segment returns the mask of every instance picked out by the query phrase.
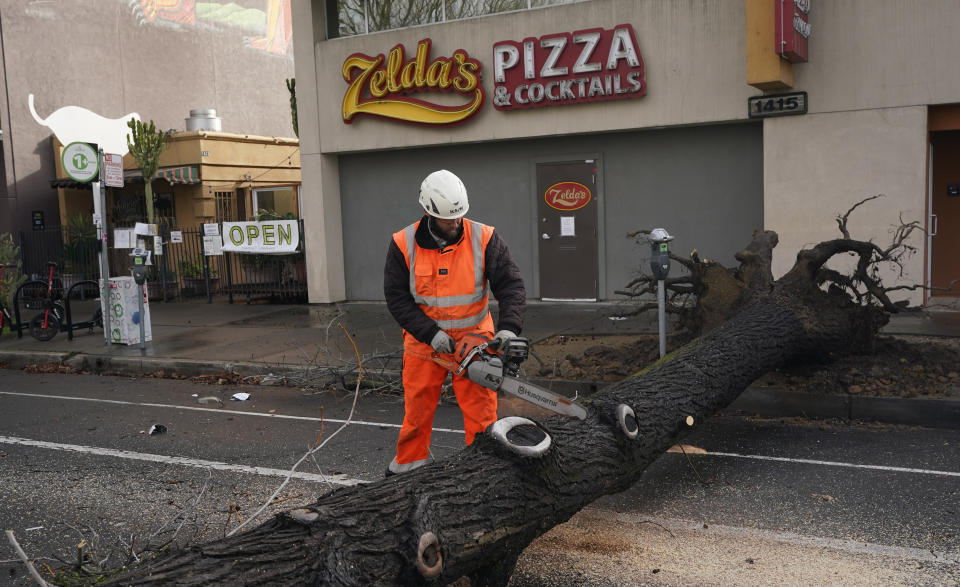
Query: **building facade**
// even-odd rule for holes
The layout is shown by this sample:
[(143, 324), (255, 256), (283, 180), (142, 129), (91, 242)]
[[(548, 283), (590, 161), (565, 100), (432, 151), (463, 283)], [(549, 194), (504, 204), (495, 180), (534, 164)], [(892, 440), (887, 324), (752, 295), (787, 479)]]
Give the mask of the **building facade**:
[[(681, 255), (693, 251), (729, 265), (755, 229), (775, 230), (781, 238), (773, 260), (776, 277), (785, 272), (803, 246), (840, 236), (835, 219), (864, 198), (884, 194), (858, 208), (849, 222), (852, 237), (884, 244), (901, 220), (921, 224), (908, 242), (917, 250), (902, 266), (885, 269), (887, 283), (945, 287), (960, 274), (960, 117), (960, 61), (951, 58), (952, 23), (960, 21), (960, 4), (947, 0), (590, 0), (537, 7), (545, 2), (517, 2), (517, 10), (456, 20), (444, 12), (468, 3), (438, 3), (444, 13), (428, 15), (423, 25), (401, 20), (384, 24), (367, 2), (312, 1), (294, 4), (295, 52), (303, 169), (304, 217), (310, 224), (310, 301), (381, 299), (382, 266), (390, 234), (421, 216), (416, 197), (420, 180), (434, 169), (447, 168), (462, 177), (470, 195), (470, 218), (496, 226), (512, 248), (533, 299), (611, 299), (647, 262), (648, 252), (626, 234), (662, 226), (676, 237), (671, 247)], [(923, 290), (907, 290), (899, 296), (918, 303), (930, 300)], [(934, 297), (960, 296), (956, 289), (932, 292)]]
[[(48, 227), (57, 226), (62, 214), (75, 208), (85, 210), (87, 203), (75, 201), (75, 193), (60, 208), (57, 188), (50, 183), (57, 178), (53, 128), (38, 123), (37, 117), (50, 124), (61, 107), (79, 106), (108, 119), (119, 119), (134, 111), (145, 121), (154, 120), (159, 129), (183, 130), (191, 109), (216, 109), (225, 132), (251, 136), (294, 137), (286, 79), (294, 77), (290, 0), (248, 0), (202, 3), (191, 0), (125, 0), (34, 2), (0, 0), (0, 88), (0, 127), (2, 134), (0, 193), (0, 233), (29, 229), (35, 221)], [(36, 117), (31, 113), (28, 96), (33, 94)], [(192, 209), (193, 203), (177, 203), (179, 210)], [(223, 164), (219, 158), (210, 168)]]
[[(156, 222), (168, 228), (196, 227), (203, 223), (253, 220), (261, 210), (284, 216), (299, 217), (300, 162), (298, 140), (200, 130), (169, 133), (159, 159), (159, 167), (151, 181)], [(146, 219), (144, 178), (133, 156), (128, 154), (123, 157), (124, 187), (105, 187), (106, 226), (131, 226)], [(73, 181), (63, 169), (60, 159), (62, 145), (54, 138), (56, 180), (49, 183), (58, 190), (59, 222), (64, 227), (76, 213), (89, 218), (94, 212), (91, 184)]]

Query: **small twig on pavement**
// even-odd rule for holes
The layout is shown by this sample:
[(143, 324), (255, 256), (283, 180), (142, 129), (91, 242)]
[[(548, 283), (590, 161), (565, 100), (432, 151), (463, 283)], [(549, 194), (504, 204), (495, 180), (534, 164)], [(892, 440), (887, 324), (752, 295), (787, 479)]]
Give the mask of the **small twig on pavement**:
[(47, 587), (48, 583), (41, 577), (17, 541), (12, 530), (6, 530), (5, 533), (10, 543), (18, 557), (26, 566), (32, 578), (42, 587)]
[(278, 498), (273, 501), (271, 505), (275, 505), (283, 502), (302, 497), (303, 495), (301, 492), (296, 494), (281, 498)]
[[(159, 550), (174, 542), (179, 533), (188, 520), (188, 513), (196, 514), (202, 497), (212, 477), (212, 469), (207, 469), (208, 474), (202, 485), (189, 510), (185, 508), (183, 508), (168, 519), (154, 532), (147, 538), (143, 548), (141, 551), (141, 555), (145, 554), (148, 549)], [(151, 542), (169, 526), (177, 521), (180, 517), (180, 523), (169, 538), (163, 543), (154, 548), (151, 547)]]
[(712, 483), (705, 482), (701, 476), (687, 453), (684, 448), (682, 444), (678, 444), (679, 448), (686, 458), (687, 462), (695, 473), (699, 481), (703, 485), (708, 486)]
[(327, 443), (348, 426), (352, 423), (359, 394), (360, 387), (363, 377), (363, 367), (361, 357), (354, 341), (342, 324), (338, 324), (353, 346), (358, 364), (358, 372), (353, 401), (349, 415), (344, 423), (322, 443), (316, 445), (305, 453), (291, 468), (283, 481), (272, 494), (256, 512), (245, 521), (226, 534), (230, 537), (259, 516), (273, 501), (290, 480), (293, 474), (301, 464), (315, 453), (325, 447)]
[(651, 524), (659, 527), (668, 533), (672, 538), (676, 538), (674, 534), (667, 528), (659, 523), (655, 522), (651, 520), (642, 520), (638, 522), (641, 524)]
[(46, 570), (51, 576), (51, 577), (56, 578), (56, 574), (50, 566), (46, 563), (41, 563)]

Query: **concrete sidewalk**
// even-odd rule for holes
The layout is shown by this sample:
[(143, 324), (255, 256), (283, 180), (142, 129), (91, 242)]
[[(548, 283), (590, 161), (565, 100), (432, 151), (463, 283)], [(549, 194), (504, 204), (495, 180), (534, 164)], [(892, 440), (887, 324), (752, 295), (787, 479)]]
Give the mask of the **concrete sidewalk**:
[[(21, 339), (6, 332), (0, 339), (0, 364), (19, 369), (32, 363), (64, 363), (84, 371), (132, 375), (147, 374), (159, 371), (189, 376), (227, 371), (248, 375), (286, 376), (315, 368), (356, 363), (353, 342), (368, 368), (394, 371), (400, 369), (401, 332), (382, 302), (351, 302), (323, 305), (206, 304), (204, 300), (150, 305), (153, 340), (142, 351), (138, 345), (106, 345), (101, 332), (76, 331), (72, 341), (62, 332), (49, 342), (36, 341), (25, 330)], [(657, 331), (656, 316), (621, 318), (631, 307), (626, 303), (529, 303), (523, 335), (535, 342), (560, 334), (632, 334)], [(870, 418), (871, 413), (861, 408), (866, 398), (824, 397), (750, 388), (733, 407), (766, 415)], [(960, 428), (960, 401), (946, 399), (947, 405), (934, 405), (938, 400), (903, 400), (883, 397), (886, 404), (876, 412), (883, 420), (901, 423), (922, 423), (927, 420), (938, 426), (952, 423)], [(884, 333), (960, 338), (960, 311), (926, 311), (893, 316)], [(89, 316), (94, 302), (77, 302), (74, 315)], [(924, 410), (929, 406), (930, 414), (897, 420), (897, 413)], [(553, 388), (561, 391), (565, 386), (553, 381)]]
[[(173, 361), (193, 362), (196, 369), (204, 368), (211, 372), (222, 371), (228, 365), (253, 363), (273, 367), (300, 367), (337, 364), (343, 361), (356, 361), (351, 338), (362, 356), (377, 356), (401, 351), (401, 331), (382, 302), (353, 302), (323, 305), (250, 305), (186, 301), (175, 303), (153, 303), (150, 307), (152, 339), (143, 350), (137, 345), (107, 345), (99, 329), (92, 334), (85, 330), (75, 332), (73, 341), (62, 332), (49, 342), (36, 341), (25, 329), (22, 339), (7, 333), (0, 340), (0, 362), (18, 365), (17, 354), (30, 355), (37, 358), (85, 355), (99, 360), (136, 359), (146, 364)], [(559, 334), (626, 334), (656, 331), (656, 324), (649, 319), (619, 319), (628, 307), (615, 304), (548, 304), (533, 302), (528, 307), (524, 335), (535, 341)], [(86, 316), (92, 312), (81, 307), (73, 310), (74, 315)], [(339, 325), (349, 333), (349, 339)]]

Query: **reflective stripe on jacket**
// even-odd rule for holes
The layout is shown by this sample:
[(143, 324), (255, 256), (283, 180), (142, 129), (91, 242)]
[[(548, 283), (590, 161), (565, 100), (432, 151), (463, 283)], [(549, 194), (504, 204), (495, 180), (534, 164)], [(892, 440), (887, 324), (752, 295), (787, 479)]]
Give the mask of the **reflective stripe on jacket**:
[(421, 219), (394, 234), (393, 239), (404, 256), (409, 272), (409, 286), (411, 295), (421, 310), (444, 330), (493, 330), (493, 323), (489, 311), (487, 286), (484, 270), (484, 253), (495, 228), (464, 218), (462, 237), (459, 242), (440, 249), (426, 249), (417, 245), (415, 235)]

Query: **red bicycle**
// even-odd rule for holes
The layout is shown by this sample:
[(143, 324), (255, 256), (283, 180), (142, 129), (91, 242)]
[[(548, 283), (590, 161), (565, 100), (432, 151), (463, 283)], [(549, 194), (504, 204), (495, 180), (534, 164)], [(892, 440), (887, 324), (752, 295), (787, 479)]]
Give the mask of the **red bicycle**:
[(47, 262), (49, 270), (48, 276), (46, 297), (42, 302), (42, 312), (33, 317), (29, 325), (30, 334), (39, 341), (49, 341), (61, 330), (65, 319), (65, 308), (63, 304), (61, 288), (54, 288), (54, 274), (57, 264), (53, 262)]

